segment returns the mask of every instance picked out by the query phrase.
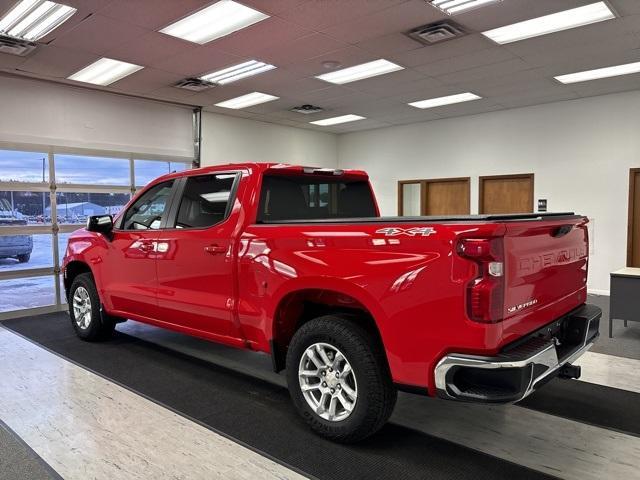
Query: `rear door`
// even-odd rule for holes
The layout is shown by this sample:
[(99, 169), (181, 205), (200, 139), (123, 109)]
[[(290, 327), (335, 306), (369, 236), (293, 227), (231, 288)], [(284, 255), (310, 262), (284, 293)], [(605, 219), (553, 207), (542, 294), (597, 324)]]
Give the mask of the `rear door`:
[(504, 243), (506, 278), (504, 319), (527, 319), (528, 328), (544, 325), (581, 304), (585, 301), (588, 264), (588, 246), (587, 219), (583, 217), (567, 217), (566, 219), (507, 222)]
[(218, 340), (234, 343), (240, 336), (235, 323), (234, 307), (235, 263), (234, 241), (241, 208), (235, 202), (235, 195), (241, 176), (240, 171), (189, 176), (181, 179), (168, 228), (160, 233), (157, 239), (157, 264), (159, 320), (181, 327), (186, 331), (205, 334)]

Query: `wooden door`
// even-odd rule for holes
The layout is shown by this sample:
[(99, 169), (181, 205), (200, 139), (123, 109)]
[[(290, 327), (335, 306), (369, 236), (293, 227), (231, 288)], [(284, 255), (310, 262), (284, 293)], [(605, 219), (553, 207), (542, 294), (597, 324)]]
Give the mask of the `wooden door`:
[(479, 192), (479, 213), (486, 214), (532, 213), (534, 201), (534, 174), (519, 174), (517, 175), (489, 176), (480, 177)]
[(425, 190), (424, 199), (424, 215), (465, 215), (470, 213), (470, 178), (458, 178), (431, 180), (425, 180), (424, 185)]
[(629, 204), (628, 231), (628, 251), (627, 266), (632, 267), (640, 267), (640, 168), (630, 169)]

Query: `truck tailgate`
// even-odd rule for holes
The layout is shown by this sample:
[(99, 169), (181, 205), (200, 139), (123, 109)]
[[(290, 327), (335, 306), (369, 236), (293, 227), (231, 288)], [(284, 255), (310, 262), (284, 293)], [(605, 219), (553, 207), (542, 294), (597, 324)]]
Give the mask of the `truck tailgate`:
[(586, 287), (588, 264), (588, 234), (586, 225), (588, 221), (585, 217), (575, 216), (563, 219), (526, 222), (505, 222), (506, 229), (504, 239), (505, 265), (504, 329), (506, 338), (513, 334), (520, 335), (543, 325), (577, 307), (586, 300)]

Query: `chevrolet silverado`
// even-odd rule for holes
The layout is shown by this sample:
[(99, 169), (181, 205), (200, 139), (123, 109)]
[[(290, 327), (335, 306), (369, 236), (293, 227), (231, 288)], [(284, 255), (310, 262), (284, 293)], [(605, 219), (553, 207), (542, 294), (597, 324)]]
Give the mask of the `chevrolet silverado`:
[(571, 363), (589, 348), (597, 338), (601, 310), (586, 303), (588, 256), (587, 218), (572, 213), (433, 217), (381, 217), (366, 172), (248, 163), (196, 169), (162, 176), (141, 190), (115, 219), (108, 215), (89, 217), (86, 227), (70, 236), (63, 267), (71, 321), (79, 337), (90, 341), (108, 338), (117, 322), (131, 319), (240, 348), (270, 353), (275, 371), (285, 370), (293, 404), (315, 431), (335, 441), (356, 442), (376, 432), (388, 419), (394, 407), (398, 389), (452, 400), (483, 403), (518, 402), (554, 377), (577, 378), (581, 371)]

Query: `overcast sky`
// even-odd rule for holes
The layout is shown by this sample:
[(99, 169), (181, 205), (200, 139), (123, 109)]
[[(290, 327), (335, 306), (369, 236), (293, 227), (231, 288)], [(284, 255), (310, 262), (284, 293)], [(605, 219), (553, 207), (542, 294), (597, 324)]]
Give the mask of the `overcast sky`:
[[(56, 154), (55, 158), (57, 183), (67, 183), (113, 185), (129, 185), (129, 163), (127, 159), (77, 156)], [(47, 153), (0, 150), (0, 181), (43, 182), (43, 160), (44, 162), (44, 180), (49, 181)], [(159, 176), (172, 171), (183, 170), (187, 164), (168, 162), (136, 160), (136, 184), (140, 186)]]

